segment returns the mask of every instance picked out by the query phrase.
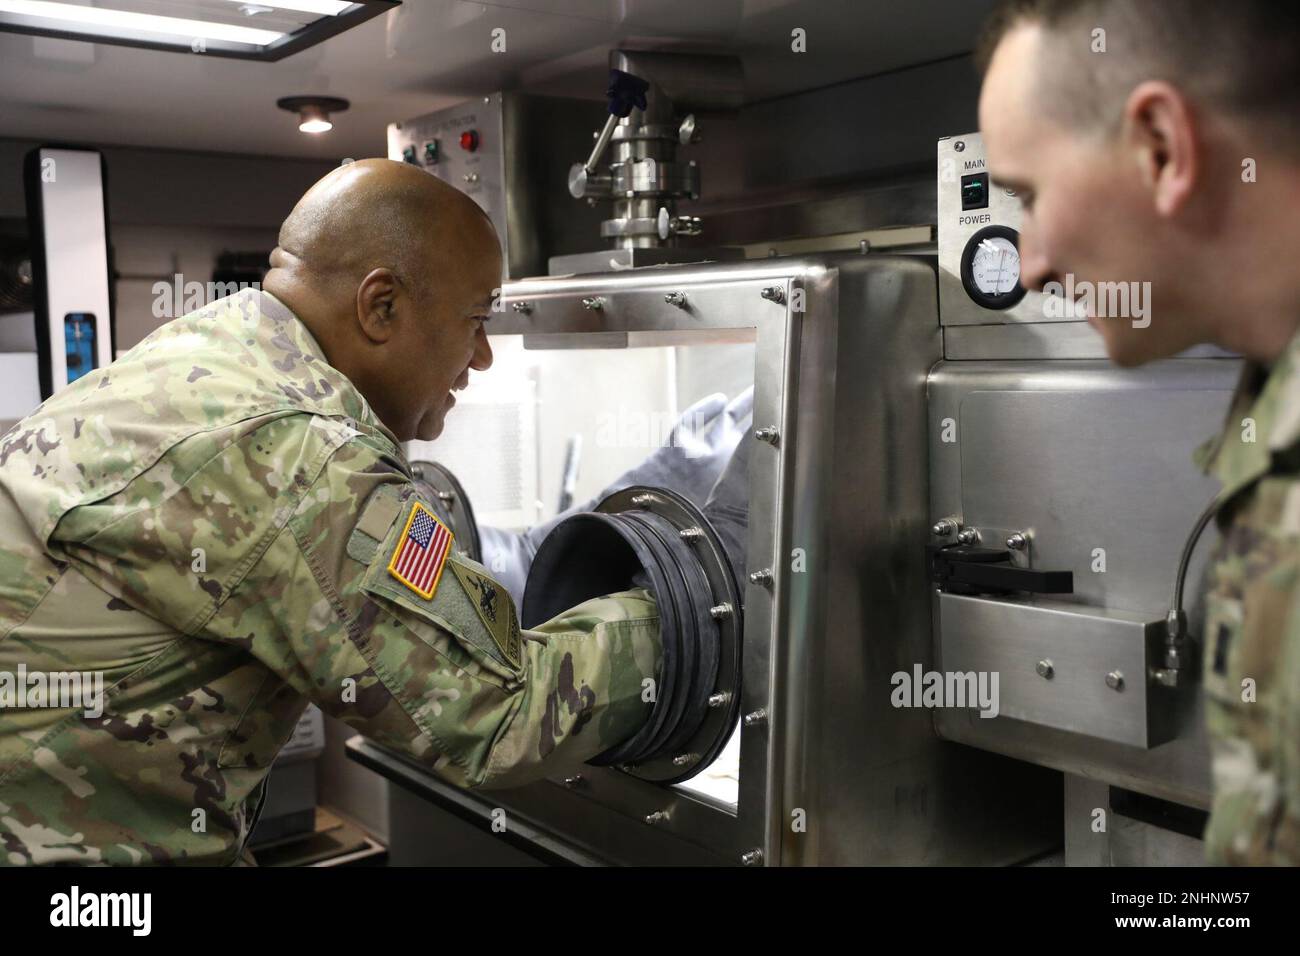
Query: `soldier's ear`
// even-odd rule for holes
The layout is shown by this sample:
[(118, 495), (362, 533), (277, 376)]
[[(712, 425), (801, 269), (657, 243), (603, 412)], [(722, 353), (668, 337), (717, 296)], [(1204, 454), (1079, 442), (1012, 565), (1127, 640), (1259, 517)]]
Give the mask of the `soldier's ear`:
[(395, 300), (398, 284), (396, 277), (390, 269), (379, 268), (373, 270), (364, 277), (357, 289), (356, 304), (356, 317), (362, 333), (374, 343), (386, 343), (395, 332)]

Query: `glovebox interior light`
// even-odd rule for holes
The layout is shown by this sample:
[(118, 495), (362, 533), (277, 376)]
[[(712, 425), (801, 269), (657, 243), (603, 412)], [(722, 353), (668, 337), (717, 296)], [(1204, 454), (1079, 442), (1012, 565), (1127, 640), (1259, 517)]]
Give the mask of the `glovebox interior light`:
[(0, 31), (209, 55), (275, 61), (337, 34), (400, 4), (400, 0), (267, 0), (184, 0), (166, 5), (167, 14), (156, 13), (160, 5), (149, 0), (102, 0), (92, 7), (87, 0), (0, 0)]

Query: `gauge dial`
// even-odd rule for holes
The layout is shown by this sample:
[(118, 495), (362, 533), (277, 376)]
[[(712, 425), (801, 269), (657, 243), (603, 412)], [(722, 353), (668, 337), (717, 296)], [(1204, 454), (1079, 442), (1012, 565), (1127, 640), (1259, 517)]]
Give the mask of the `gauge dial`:
[(995, 225), (983, 228), (972, 235), (963, 252), (961, 263), (962, 282), (967, 292), (974, 301), (986, 308), (999, 310), (1009, 308), (1022, 300), (1026, 291), (1020, 283), (1020, 258), (1018, 250), (1018, 232), (1006, 226)]

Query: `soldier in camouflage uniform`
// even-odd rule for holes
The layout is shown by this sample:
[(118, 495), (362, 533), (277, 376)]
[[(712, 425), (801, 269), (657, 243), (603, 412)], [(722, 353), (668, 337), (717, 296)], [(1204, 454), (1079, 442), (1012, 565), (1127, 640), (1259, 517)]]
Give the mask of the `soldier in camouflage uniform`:
[(103, 707), (0, 708), (0, 863), (230, 863), (240, 860), (272, 762), (309, 701), (376, 740), (405, 752), (464, 788), (510, 786), (572, 766), (628, 738), (646, 721), (661, 653), (657, 610), (647, 590), (635, 589), (591, 600), (530, 631), (520, 631), (513, 600), (485, 568), (450, 549), (430, 583), (393, 567), (412, 523), (431, 504), (414, 479), (398, 441), (434, 438), (471, 368), (486, 369), (492, 355), (482, 328), (501, 272), (500, 251), (487, 219), (472, 202), (423, 171), (386, 161), (365, 161), (334, 171), (309, 192), (286, 221), (263, 291), (246, 290), (165, 325), (109, 367), (90, 373), (53, 397), (0, 441), (0, 672), (103, 672)]
[(1256, 363), (1247, 364), (1221, 435), (1198, 451), (1200, 464), (1222, 483), (1217, 518), (1222, 535), (1208, 578), (1203, 675), (1215, 790), (1211, 819), (1205, 835), (1209, 860), (1225, 864), (1300, 864), (1300, 366), (1300, 336), (1295, 337), (1270, 371)]
[(1131, 367), (1209, 342), (1248, 359), (1222, 437), (1201, 449), (1198, 462), (1222, 482), (1218, 522), (1222, 537), (1208, 576), (1203, 668), (1214, 794), (1205, 840), (1210, 863), (1300, 865), (1300, 332), (1300, 274), (1295, 267), (1300, 238), (1300, 21), (1295, 5), (1263, 0), (1005, 0), (990, 21), (979, 57), (985, 72), (979, 117), (992, 178), (1025, 200), (1020, 239), (1021, 283), (1034, 290), (1072, 274), (1076, 282), (1145, 282), (1150, 292), (1145, 320), (1123, 315), (1090, 315), (1114, 362)]

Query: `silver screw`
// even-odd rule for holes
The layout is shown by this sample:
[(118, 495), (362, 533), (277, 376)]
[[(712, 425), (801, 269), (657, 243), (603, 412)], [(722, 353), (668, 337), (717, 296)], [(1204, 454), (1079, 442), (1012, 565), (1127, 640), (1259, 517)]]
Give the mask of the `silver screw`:
[(1109, 688), (1117, 691), (1122, 690), (1124, 681), (1122, 672), (1116, 670), (1109, 672), (1106, 676), (1106, 683)]
[(957, 537), (958, 542), (963, 545), (969, 545), (978, 544), (981, 540), (978, 530), (969, 528), (961, 531)]
[(785, 300), (785, 292), (783, 288), (779, 286), (770, 286), (762, 289), (760, 294), (762, 298), (778, 303), (783, 303)]
[(679, 531), (679, 537), (684, 540), (689, 541), (695, 541), (703, 536), (703, 531), (697, 527), (690, 527)]
[(464, 175), (464, 181), (468, 183), (476, 183), (479, 179), (479, 175), (475, 172), (471, 172)]
[(665, 294), (665, 302), (671, 305), (681, 307), (685, 307), (687, 297), (685, 293), (679, 291), (676, 291)]
[(668, 821), (669, 815), (667, 811), (659, 810), (648, 814), (645, 818), (645, 822), (650, 825), (655, 825)]
[(938, 537), (945, 537), (949, 535), (957, 533), (960, 529), (959, 523), (951, 518), (943, 518), (932, 527), (932, 534)]
[(758, 440), (776, 446), (779, 441), (779, 430), (773, 426), (764, 426), (755, 430), (754, 434), (754, 438)]
[(698, 760), (698, 755), (689, 753), (679, 755), (673, 758), (672, 762), (674, 766), (683, 767), (695, 762)]
[(725, 706), (730, 699), (730, 695), (725, 692), (719, 692), (711, 695), (708, 699), (708, 706), (712, 709), (716, 709)]
[(523, 300), (512, 303), (512, 308), (515, 312), (523, 314), (528, 314), (532, 312), (533, 307), (531, 302)]
[(733, 613), (733, 609), (730, 603), (723, 603), (712, 607), (708, 610), (713, 620), (722, 620), (730, 618)]
[(632, 499), (632, 504), (641, 507), (647, 507), (658, 499), (652, 494), (646, 493), (642, 494), (634, 495)]
[(1051, 659), (1043, 659), (1038, 662), (1036, 666), (1036, 671), (1040, 677), (1050, 680), (1054, 675), (1054, 667)]
[(870, 240), (864, 239), (859, 241), (859, 253), (864, 255), (870, 252), (871, 248)]
[(563, 784), (567, 789), (575, 789), (583, 784), (584, 780), (581, 775), (573, 775), (573, 776), (564, 777)]
[(1028, 546), (1028, 538), (1023, 532), (1015, 532), (1006, 539), (1006, 545), (1008, 549), (1016, 551), (1022, 551)]
[(585, 309), (598, 311), (603, 309), (605, 304), (605, 299), (600, 296), (584, 297), (581, 303)]
[(766, 568), (750, 573), (749, 578), (750, 582), (762, 586), (769, 586), (773, 580), (773, 574), (771, 569)]
[(450, 503), (455, 501), (455, 495), (453, 492), (439, 491), (436, 496), (443, 502)]
[(768, 716), (765, 709), (761, 708), (743, 716), (743, 722), (744, 726), (751, 727), (757, 726), (766, 722)]
[(755, 848), (746, 852), (741, 855), (741, 859), (742, 865), (749, 867), (761, 865), (763, 861), (763, 853), (761, 849)]
[(954, 143), (954, 147), (955, 151), (959, 152), (963, 152), (966, 147), (964, 141), (959, 140)]

